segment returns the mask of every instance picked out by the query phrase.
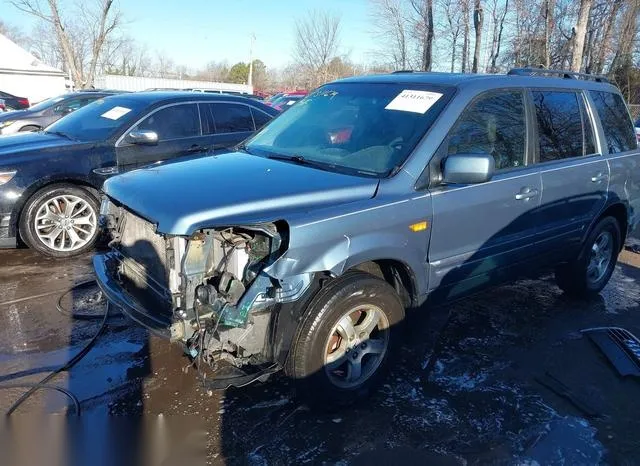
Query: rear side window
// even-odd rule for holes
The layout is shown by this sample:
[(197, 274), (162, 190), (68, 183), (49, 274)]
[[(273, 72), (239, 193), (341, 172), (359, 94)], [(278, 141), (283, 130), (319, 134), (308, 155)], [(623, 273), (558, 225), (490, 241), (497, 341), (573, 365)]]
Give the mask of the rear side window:
[(620, 95), (607, 92), (595, 91), (590, 92), (601, 122), (604, 131), (609, 153), (618, 153), (628, 151), (637, 148), (637, 144), (633, 125), (629, 117), (626, 106)]
[(540, 155), (540, 162), (545, 162), (584, 155), (584, 139), (580, 106), (578, 96), (575, 92), (559, 91), (532, 91), (535, 106), (537, 123)]
[(270, 121), (271, 121), (272, 117), (266, 113), (257, 109), (252, 107), (251, 110), (255, 124), (256, 130), (260, 129)]
[(167, 107), (157, 111), (138, 124), (135, 129), (140, 130), (150, 130), (157, 133), (159, 140), (166, 140), (192, 137), (200, 135), (200, 121), (196, 104), (181, 104)]
[(249, 106), (238, 104), (215, 103), (210, 105), (216, 130), (216, 133), (229, 133), (255, 131), (254, 123)]
[(489, 154), (493, 156), (497, 170), (519, 167), (525, 165), (526, 128), (523, 95), (523, 91), (501, 91), (485, 94), (477, 99), (466, 108), (456, 123), (449, 136), (448, 154), (477, 153)]

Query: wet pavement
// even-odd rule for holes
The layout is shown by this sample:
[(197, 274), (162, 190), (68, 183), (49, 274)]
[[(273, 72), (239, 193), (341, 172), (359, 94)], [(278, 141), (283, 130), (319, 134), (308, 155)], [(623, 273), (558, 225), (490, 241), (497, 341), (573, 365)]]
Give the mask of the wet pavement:
[[(104, 332), (87, 356), (68, 372), (59, 374), (53, 382), (73, 393), (80, 401), (84, 420), (113, 419), (115, 414), (127, 419), (183, 419), (201, 433), (192, 448), (202, 450), (210, 464), (453, 464), (640, 464), (640, 418), (637, 407), (640, 379), (622, 379), (580, 330), (600, 326), (621, 326), (640, 336), (640, 255), (625, 251), (612, 279), (599, 298), (580, 302), (564, 296), (549, 277), (496, 288), (449, 306), (414, 312), (401, 356), (382, 389), (369, 400), (343, 411), (312, 411), (295, 399), (291, 382), (278, 375), (264, 384), (208, 394), (203, 391), (179, 348), (152, 336), (112, 309)], [(0, 252), (0, 383), (34, 383), (75, 355), (99, 328), (104, 307), (95, 289), (76, 290), (62, 300), (62, 312), (55, 307), (59, 297), (68, 287), (92, 278), (89, 256), (67, 261), (50, 260), (26, 250)], [(15, 414), (74, 413), (69, 399), (57, 392), (40, 391), (20, 407)], [(597, 416), (590, 416), (540, 383), (547, 373), (558, 379), (580, 397)], [(0, 390), (0, 411), (4, 412), (25, 389)], [(72, 319), (69, 310), (90, 315), (84, 320)]]

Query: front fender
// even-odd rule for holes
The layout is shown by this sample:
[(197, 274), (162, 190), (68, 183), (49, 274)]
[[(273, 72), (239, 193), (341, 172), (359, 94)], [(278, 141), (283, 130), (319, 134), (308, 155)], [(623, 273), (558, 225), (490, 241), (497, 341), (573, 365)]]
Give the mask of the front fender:
[(415, 279), (416, 291), (417, 295), (425, 295), (428, 289), (427, 256), (430, 237), (430, 228), (415, 232), (410, 229), (411, 224), (427, 221), (427, 225), (431, 226), (431, 198), (428, 194), (408, 199), (379, 204), (373, 207), (369, 206), (358, 211), (345, 214), (330, 216), (324, 219), (290, 224), (289, 249), (265, 271), (274, 278), (283, 279), (290, 276), (308, 273), (328, 272), (335, 276), (339, 276), (349, 269), (364, 262), (379, 260), (394, 260), (405, 264)]

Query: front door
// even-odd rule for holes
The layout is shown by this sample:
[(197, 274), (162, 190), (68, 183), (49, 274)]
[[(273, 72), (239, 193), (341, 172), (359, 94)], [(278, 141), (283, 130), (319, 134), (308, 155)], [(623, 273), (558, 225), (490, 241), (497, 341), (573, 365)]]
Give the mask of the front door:
[(606, 202), (609, 179), (609, 166), (606, 160), (598, 151), (596, 147), (591, 116), (581, 92), (561, 90), (532, 90), (532, 99), (535, 109), (538, 136), (537, 159), (541, 174), (543, 187), (539, 217), (538, 246), (539, 252), (555, 262), (564, 258), (574, 257), (580, 247), (583, 236), (591, 223), (603, 208)]
[[(463, 295), (511, 276), (533, 253), (534, 239), (536, 232), (535, 213), (539, 204), (542, 187), (538, 168), (528, 164), (527, 131), (524, 90), (514, 89), (488, 92), (477, 97), (464, 111), (439, 150), (440, 158), (457, 153), (484, 153), (493, 155), (496, 163), (496, 173), (490, 182), (468, 185), (442, 185), (432, 188), (433, 220), (429, 253), (429, 287), (435, 299), (448, 299)], [(441, 165), (436, 157), (430, 169), (437, 171)]]
[(158, 143), (154, 145), (133, 144), (128, 141), (126, 135), (117, 147), (117, 154), (118, 164), (121, 171), (147, 166), (159, 162), (163, 162), (180, 157), (193, 156), (207, 151), (210, 138), (202, 134), (197, 104), (193, 103), (172, 105), (154, 110), (131, 130), (145, 130), (154, 131), (158, 136)]

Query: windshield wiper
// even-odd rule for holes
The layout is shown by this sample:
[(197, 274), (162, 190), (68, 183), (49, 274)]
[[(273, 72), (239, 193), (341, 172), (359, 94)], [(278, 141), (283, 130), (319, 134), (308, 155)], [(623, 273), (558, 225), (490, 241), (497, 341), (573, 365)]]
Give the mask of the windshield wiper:
[(77, 140), (66, 133), (59, 131), (45, 131), (46, 134), (51, 134), (60, 136), (65, 138), (71, 141), (77, 141)]

